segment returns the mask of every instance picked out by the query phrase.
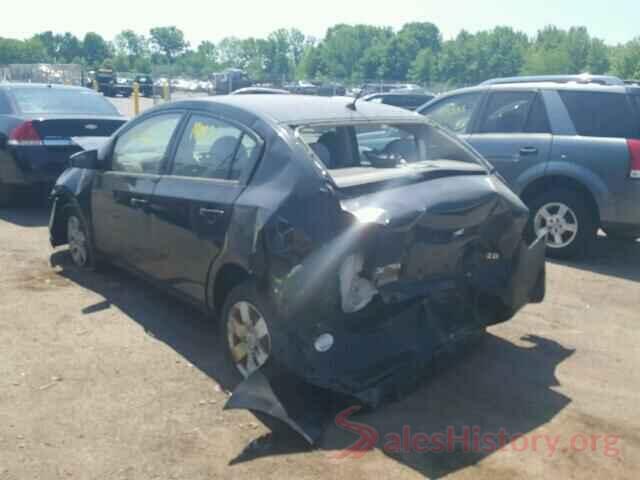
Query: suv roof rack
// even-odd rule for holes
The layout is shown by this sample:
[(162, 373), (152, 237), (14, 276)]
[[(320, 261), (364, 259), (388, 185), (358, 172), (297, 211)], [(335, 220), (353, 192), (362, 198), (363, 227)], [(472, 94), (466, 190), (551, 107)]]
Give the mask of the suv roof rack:
[(554, 83), (569, 83), (592, 84), (596, 84), (612, 86), (620, 86), (626, 84), (623, 80), (617, 77), (608, 75), (601, 75), (582, 74), (578, 75), (552, 75), (530, 76), (525, 76), (498, 78), (487, 80), (480, 85), (493, 85), (515, 83), (545, 83), (549, 82)]

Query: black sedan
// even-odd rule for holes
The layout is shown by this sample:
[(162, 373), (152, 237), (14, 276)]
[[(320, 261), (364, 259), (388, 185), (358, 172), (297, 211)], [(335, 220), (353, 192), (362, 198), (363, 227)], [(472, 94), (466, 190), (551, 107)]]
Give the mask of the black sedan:
[(17, 189), (28, 187), (50, 187), (61, 173), (67, 168), (70, 155), (82, 150), (73, 140), (74, 137), (110, 137), (125, 121), (112, 104), (90, 89), (57, 85), (29, 84), (7, 84), (0, 84), (0, 207), (10, 205)]
[[(438, 352), (511, 317), (527, 303), (542, 301), (545, 287), (544, 240), (522, 238), (529, 211), (475, 151), (425, 119), (397, 108), (349, 99), (272, 95), (242, 95), (169, 103), (146, 112), (117, 132), (99, 151), (79, 152), (55, 186), (50, 231), (53, 246), (68, 244), (77, 267), (92, 267), (105, 259), (135, 271), (170, 292), (197, 305), (220, 322), (229, 359), (244, 378), (229, 402), (231, 406), (267, 411), (294, 426), (293, 407), (268, 386), (283, 378), (375, 405), (417, 385), (420, 373)], [(301, 389), (288, 389), (289, 395), (301, 396)]]

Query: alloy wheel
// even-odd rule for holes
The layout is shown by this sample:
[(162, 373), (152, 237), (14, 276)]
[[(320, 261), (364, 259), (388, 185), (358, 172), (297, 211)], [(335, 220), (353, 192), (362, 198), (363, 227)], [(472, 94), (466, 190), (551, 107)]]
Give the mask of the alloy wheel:
[(578, 218), (576, 214), (571, 208), (564, 204), (559, 202), (552, 202), (544, 205), (539, 209), (534, 218), (534, 223), (533, 227), (537, 237), (545, 236), (548, 248), (560, 249), (567, 247), (576, 239), (579, 227)]
[(227, 322), (228, 346), (234, 363), (239, 372), (246, 378), (266, 363), (271, 352), (271, 339), (267, 323), (264, 317), (254, 305), (246, 301), (240, 301), (232, 305), (229, 310)]

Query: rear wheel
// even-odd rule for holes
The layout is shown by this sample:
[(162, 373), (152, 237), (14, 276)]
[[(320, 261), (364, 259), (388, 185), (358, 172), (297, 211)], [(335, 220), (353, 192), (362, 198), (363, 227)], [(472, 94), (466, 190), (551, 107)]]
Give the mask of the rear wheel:
[(270, 360), (272, 351), (272, 326), (273, 318), (272, 309), (267, 299), (258, 292), (253, 282), (246, 282), (234, 288), (230, 293), (224, 304), (222, 316), (223, 342), (226, 342), (226, 352), (229, 359), (241, 376), (246, 378), (262, 367)]
[(579, 258), (585, 256), (591, 241), (595, 238), (597, 229), (594, 213), (590, 211), (583, 196), (573, 190), (555, 189), (538, 195), (530, 202), (531, 218), (529, 224), (529, 233), (532, 238), (546, 236), (547, 248), (547, 256), (557, 258)]

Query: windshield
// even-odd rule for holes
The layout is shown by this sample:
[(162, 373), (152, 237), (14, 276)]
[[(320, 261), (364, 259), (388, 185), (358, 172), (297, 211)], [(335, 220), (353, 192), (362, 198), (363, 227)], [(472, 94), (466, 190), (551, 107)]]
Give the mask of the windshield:
[(404, 168), (416, 166), (425, 166), (441, 161), (463, 162), (486, 167), (482, 160), (463, 144), (440, 129), (427, 124), (369, 124), (360, 125), (335, 125), (327, 126), (319, 125), (299, 126), (296, 130), (296, 134), (320, 162), (329, 170), (335, 170), (358, 167), (379, 168)]
[(13, 95), (20, 111), (25, 114), (84, 114), (114, 116), (119, 116), (118, 112), (115, 107), (101, 96), (90, 90), (49, 88), (50, 87), (36, 88), (22, 88), (12, 89)]

